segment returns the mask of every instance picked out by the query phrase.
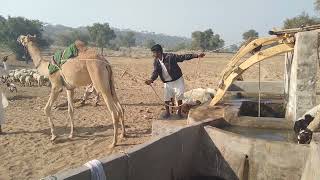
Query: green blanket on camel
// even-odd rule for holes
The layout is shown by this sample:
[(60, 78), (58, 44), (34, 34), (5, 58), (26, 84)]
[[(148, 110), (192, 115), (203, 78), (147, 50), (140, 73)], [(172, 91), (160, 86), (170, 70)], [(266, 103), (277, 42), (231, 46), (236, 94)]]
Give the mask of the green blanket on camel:
[(48, 66), (49, 72), (51, 74), (52, 74), (58, 71), (61, 67), (69, 58), (76, 57), (78, 54), (78, 49), (76, 47), (75, 43), (74, 43), (69, 46), (63, 51), (57, 51), (54, 55), (54, 63), (55, 61), (56, 65), (50, 63)]

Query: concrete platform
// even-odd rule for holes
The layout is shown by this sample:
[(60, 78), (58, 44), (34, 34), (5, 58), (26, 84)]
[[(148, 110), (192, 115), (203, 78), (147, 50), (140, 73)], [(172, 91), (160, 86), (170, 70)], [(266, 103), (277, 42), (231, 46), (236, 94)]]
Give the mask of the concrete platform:
[(170, 134), (187, 126), (187, 120), (185, 119), (181, 119), (183, 120), (154, 120), (152, 123), (152, 136), (157, 136)]
[(221, 123), (222, 123), (224, 108), (226, 107), (222, 106), (218, 106), (212, 107), (207, 105), (209, 104), (205, 104), (195, 109), (191, 109), (189, 112), (187, 122), (189, 124), (193, 124), (199, 122), (206, 121), (210, 121), (214, 120), (217, 121), (217, 119), (221, 119)]

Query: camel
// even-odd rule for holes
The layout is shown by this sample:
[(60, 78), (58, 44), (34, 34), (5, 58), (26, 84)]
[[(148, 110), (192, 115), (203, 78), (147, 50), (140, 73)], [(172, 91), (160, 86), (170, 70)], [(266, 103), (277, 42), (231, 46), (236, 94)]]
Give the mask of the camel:
[(111, 148), (115, 146), (117, 141), (119, 119), (122, 127), (121, 138), (125, 138), (124, 115), (124, 111), (117, 97), (115, 90), (111, 66), (104, 57), (99, 55), (94, 51), (90, 51), (86, 49), (82, 51), (80, 48), (78, 56), (71, 58), (65, 63), (62, 66), (57, 72), (50, 74), (48, 69), (49, 61), (42, 58), (40, 51), (37, 45), (35, 36), (27, 35), (20, 35), (17, 41), (23, 45), (28, 51), (38, 72), (42, 75), (48, 77), (52, 85), (49, 100), (44, 108), (44, 112), (47, 117), (51, 131), (51, 141), (54, 141), (57, 137), (54, 130), (54, 126), (51, 115), (51, 109), (59, 94), (65, 87), (67, 94), (69, 120), (71, 129), (70, 131), (69, 138), (73, 138), (73, 133), (74, 123), (73, 125), (74, 109), (73, 104), (74, 90), (79, 87), (86, 86), (92, 83), (94, 87), (102, 96), (112, 117), (114, 131), (113, 142), (108, 146)]

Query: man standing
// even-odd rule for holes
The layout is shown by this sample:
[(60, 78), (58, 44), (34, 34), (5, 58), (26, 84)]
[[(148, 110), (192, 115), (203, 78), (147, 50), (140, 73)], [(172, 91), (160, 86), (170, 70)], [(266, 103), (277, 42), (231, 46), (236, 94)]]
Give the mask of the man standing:
[[(8, 105), (8, 101), (6, 97), (3, 93), (2, 89), (0, 89), (0, 135), (3, 134), (2, 130), (2, 126), (5, 122), (4, 111), (4, 107), (5, 109)], [(3, 69), (0, 69), (0, 76), (5, 75), (7, 75), (7, 72), (8, 68), (6, 62), (8, 60), (8, 56), (4, 56), (2, 59), (4, 67)]]
[(195, 58), (201, 58), (205, 56), (205, 53), (197, 54), (188, 54), (180, 55), (167, 53), (163, 53), (163, 49), (162, 49), (161, 45), (157, 44), (151, 48), (151, 50), (155, 59), (153, 64), (154, 68), (151, 78), (145, 81), (146, 84), (149, 85), (152, 83), (160, 76), (160, 78), (164, 84), (164, 99), (166, 106), (165, 105), (166, 112), (163, 118), (169, 118), (170, 116), (169, 105), (172, 98), (176, 98), (178, 102), (178, 116), (182, 117), (180, 104), (181, 106), (185, 87), (184, 80), (182, 76), (182, 72), (180, 68), (177, 63), (185, 60), (189, 60)]

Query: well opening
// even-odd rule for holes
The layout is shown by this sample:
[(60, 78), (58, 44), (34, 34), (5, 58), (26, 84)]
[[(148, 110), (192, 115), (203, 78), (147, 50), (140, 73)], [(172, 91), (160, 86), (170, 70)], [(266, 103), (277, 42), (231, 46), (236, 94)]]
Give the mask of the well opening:
[[(260, 106), (260, 117), (268, 117), (281, 118), (285, 118), (286, 110), (284, 103), (274, 103), (270, 101), (261, 101)], [(239, 116), (245, 116), (258, 117), (259, 115), (259, 102), (251, 101), (245, 101), (241, 104), (239, 112)]]

